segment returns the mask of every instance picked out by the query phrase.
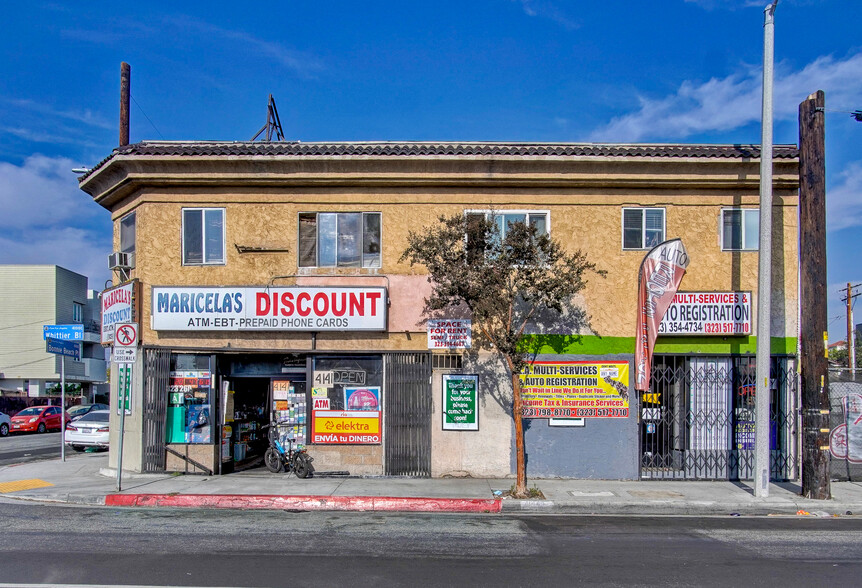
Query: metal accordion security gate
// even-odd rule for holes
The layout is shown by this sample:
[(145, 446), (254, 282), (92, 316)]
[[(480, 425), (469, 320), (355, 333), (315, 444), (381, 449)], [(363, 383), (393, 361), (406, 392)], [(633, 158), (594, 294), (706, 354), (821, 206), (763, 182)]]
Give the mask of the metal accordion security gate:
[(143, 352), (143, 408), (142, 421), (143, 433), (142, 437), (143, 445), (142, 468), (144, 472), (163, 472), (166, 468), (166, 458), (165, 445), (166, 433), (165, 429), (169, 382), (171, 353), (169, 349), (144, 347)]
[[(641, 479), (740, 480), (753, 479), (755, 433), (754, 424), (756, 365), (755, 356), (716, 356), (656, 355), (653, 360), (650, 391), (642, 396), (640, 425)], [(770, 372), (770, 475), (772, 480), (793, 480), (799, 477), (798, 417), (799, 411), (795, 358), (772, 356)]]
[(389, 353), (384, 355), (385, 383), (386, 387), (384, 436), (385, 444), (385, 474), (391, 476), (431, 477), (431, 424), (433, 405), (431, 386), (431, 353)]

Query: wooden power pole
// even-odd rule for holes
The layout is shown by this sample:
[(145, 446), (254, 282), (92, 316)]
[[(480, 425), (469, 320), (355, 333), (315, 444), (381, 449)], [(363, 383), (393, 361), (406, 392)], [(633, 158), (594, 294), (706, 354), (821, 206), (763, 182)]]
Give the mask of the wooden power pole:
[(827, 332), (826, 227), (825, 174), (824, 91), (817, 91), (799, 105), (799, 165), (800, 187), (799, 192), (800, 312), (800, 353), (802, 421), (802, 496), (813, 499), (830, 499), (829, 411), (828, 366), (826, 352)]
[(121, 62), (121, 89), (120, 110), (119, 133), (119, 146), (122, 147), (129, 144), (129, 124), (130, 114), (129, 110), (130, 104), (130, 65), (125, 62)]

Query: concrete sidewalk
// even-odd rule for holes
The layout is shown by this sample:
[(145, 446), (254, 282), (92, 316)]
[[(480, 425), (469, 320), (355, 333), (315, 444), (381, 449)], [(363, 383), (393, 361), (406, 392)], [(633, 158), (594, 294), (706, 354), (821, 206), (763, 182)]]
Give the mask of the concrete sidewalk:
[(862, 515), (862, 483), (832, 482), (832, 500), (823, 501), (807, 500), (800, 497), (798, 484), (772, 483), (769, 498), (755, 498), (749, 484), (729, 482), (643, 481), (610, 481), (555, 479), (531, 479), (528, 485), (540, 489), (545, 499), (518, 500), (499, 496), (512, 487), (513, 479), (448, 478), (444, 479), (320, 477), (303, 480), (291, 475), (269, 473), (263, 468), (222, 476), (209, 476), (160, 474), (124, 475), (121, 492), (116, 492), (116, 472), (107, 469), (107, 454), (87, 454), (69, 457), (65, 463), (57, 459), (0, 467), (0, 498), (83, 505), (303, 510), (417, 511), (432, 512), (514, 512), (623, 515), (690, 515), (713, 516), (755, 515), (829, 516)]

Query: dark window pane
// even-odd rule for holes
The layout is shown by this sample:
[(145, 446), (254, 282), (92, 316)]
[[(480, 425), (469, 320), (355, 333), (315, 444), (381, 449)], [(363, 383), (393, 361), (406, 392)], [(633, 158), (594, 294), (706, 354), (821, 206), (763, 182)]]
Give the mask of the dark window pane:
[(539, 235), (547, 234), (547, 216), (544, 214), (529, 214), (529, 221), (531, 225), (536, 227)]
[(643, 211), (638, 209), (627, 209), (623, 211), (623, 247), (627, 249), (638, 249), (643, 248)]
[(381, 263), (381, 215), (378, 213), (367, 213), (363, 215), (364, 226), (363, 231), (363, 267), (380, 267)]
[(723, 243), (724, 249), (737, 250), (742, 248), (742, 210), (725, 210), (723, 213)]
[(315, 267), (317, 263), (317, 216), (315, 213), (301, 213), (299, 216), (299, 267)]
[(341, 267), (357, 267), (360, 265), (361, 245), (361, 231), (362, 213), (340, 213), (338, 216), (338, 242), (337, 265)]
[(224, 263), (224, 211), (217, 209), (204, 210), (205, 230), (205, 263)]
[(183, 210), (183, 264), (201, 264), (203, 261), (203, 231), (202, 227), (203, 223), (202, 219), (203, 215), (201, 210)]
[(484, 254), (485, 242), (484, 226), (485, 216), (484, 214), (471, 213), (466, 215), (466, 237), (467, 257), (469, 261), (481, 260)]
[(333, 267), (336, 265), (337, 231), (337, 214), (333, 213), (318, 213), (318, 265), (321, 267)]
[(136, 213), (132, 212), (121, 219), (120, 224), (120, 251), (124, 253), (135, 253)]

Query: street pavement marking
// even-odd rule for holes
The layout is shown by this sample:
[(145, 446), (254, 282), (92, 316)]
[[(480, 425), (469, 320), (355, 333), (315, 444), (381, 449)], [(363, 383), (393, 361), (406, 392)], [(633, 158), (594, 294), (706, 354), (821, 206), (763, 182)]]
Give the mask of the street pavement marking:
[(53, 486), (53, 484), (39, 479), (30, 479), (24, 480), (0, 483), (0, 493), (6, 493)]

